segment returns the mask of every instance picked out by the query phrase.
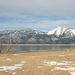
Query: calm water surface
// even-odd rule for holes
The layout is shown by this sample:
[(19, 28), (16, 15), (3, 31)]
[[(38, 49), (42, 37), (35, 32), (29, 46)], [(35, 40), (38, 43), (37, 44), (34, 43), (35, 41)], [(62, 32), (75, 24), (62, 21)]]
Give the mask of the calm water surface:
[[(17, 45), (16, 47), (14, 46), (11, 47), (12, 50), (17, 51), (33, 51), (36, 50), (34, 51), (39, 50), (57, 50), (70, 49), (75, 49), (75, 45)], [(7, 49), (6, 48), (6, 46), (3, 46), (3, 50)]]

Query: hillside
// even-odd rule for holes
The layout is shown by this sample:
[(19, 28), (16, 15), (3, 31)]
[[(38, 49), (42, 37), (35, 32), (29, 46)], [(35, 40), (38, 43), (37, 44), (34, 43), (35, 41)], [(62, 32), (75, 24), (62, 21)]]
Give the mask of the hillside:
[(7, 30), (0, 30), (0, 36), (2, 43), (6, 44), (11, 42), (13, 44), (70, 44), (75, 43), (75, 29), (74, 28), (66, 27), (59, 27), (57, 28), (47, 32), (40, 31), (31, 29), (21, 29)]

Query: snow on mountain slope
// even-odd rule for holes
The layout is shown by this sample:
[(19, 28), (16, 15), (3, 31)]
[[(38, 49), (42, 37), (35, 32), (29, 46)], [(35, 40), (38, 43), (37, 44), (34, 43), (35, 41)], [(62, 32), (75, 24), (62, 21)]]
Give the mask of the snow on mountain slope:
[(0, 34), (4, 35), (13, 34), (31, 34), (35, 35), (40, 34), (47, 34), (44, 32), (33, 29), (14, 29), (12, 30), (2, 30), (1, 29)]
[(71, 37), (75, 36), (75, 29), (74, 28), (66, 27), (59, 27), (57, 28), (52, 30), (47, 33), (47, 35), (54, 35), (59, 36), (63, 35)]
[(54, 35), (54, 34), (58, 36), (63, 34), (67, 28), (68, 27), (59, 27), (57, 28), (52, 30), (47, 33), (49, 35)]
[(69, 37), (71, 37), (75, 36), (75, 29), (74, 28), (70, 28), (68, 29), (64, 32), (64, 36), (65, 35)]

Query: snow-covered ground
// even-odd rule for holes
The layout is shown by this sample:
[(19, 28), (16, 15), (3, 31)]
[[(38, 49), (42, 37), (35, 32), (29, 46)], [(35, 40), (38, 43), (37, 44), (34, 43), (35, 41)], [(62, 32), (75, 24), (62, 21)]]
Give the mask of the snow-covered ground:
[[(52, 61), (48, 61), (44, 60), (43, 64), (44, 62), (44, 65), (51, 66), (56, 66), (55, 68), (50, 71), (58, 70), (62, 70), (69, 71), (69, 72), (71, 75), (75, 75), (75, 67), (71, 67), (74, 65), (75, 65), (75, 64), (74, 64), (70, 61), (64, 61), (60, 62)], [(62, 66), (62, 65), (66, 67), (67, 68), (58, 67), (58, 66)], [(70, 65), (70, 66), (69, 67), (69, 65)]]
[(44, 64), (50, 66), (55, 65), (75, 65), (75, 64), (71, 64), (73, 63), (70, 61), (63, 61), (60, 63), (61, 62), (51, 61), (50, 62), (45, 60), (44, 59)]
[(12, 54), (15, 56), (20, 56), (17, 54)]
[[(11, 75), (14, 75), (18, 72), (11, 72), (14, 71), (19, 68), (22, 68), (23, 64), (24, 66), (25, 61), (23, 59), (19, 64), (15, 64), (12, 66), (7, 66), (3, 65), (5, 66), (0, 66), (0, 71), (3, 71), (8, 72), (13, 74)], [(8, 61), (12, 59), (7, 59), (9, 58), (5, 59), (8, 60)], [(23, 69), (22, 71), (24, 71)]]
[(66, 68), (57, 67), (56, 66), (54, 70), (59, 70), (70, 71), (68, 72), (72, 75), (75, 75), (75, 67), (72, 67), (70, 66)]
[(59, 57), (63, 57), (67, 55), (59, 55)]

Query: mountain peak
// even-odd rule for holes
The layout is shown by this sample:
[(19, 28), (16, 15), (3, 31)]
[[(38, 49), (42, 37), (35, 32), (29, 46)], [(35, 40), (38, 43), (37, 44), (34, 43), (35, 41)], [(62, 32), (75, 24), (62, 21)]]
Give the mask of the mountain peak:
[(71, 33), (72, 36), (75, 35), (75, 29), (70, 27), (61, 26), (59, 27), (58, 27), (48, 32), (47, 35), (55, 35), (59, 37), (60, 36), (64, 34), (66, 35), (70, 35)]
[(63, 32), (68, 28), (64, 26), (59, 26), (61, 27), (58, 27), (48, 32), (48, 35), (54, 35), (54, 34), (58, 36), (63, 34)]

